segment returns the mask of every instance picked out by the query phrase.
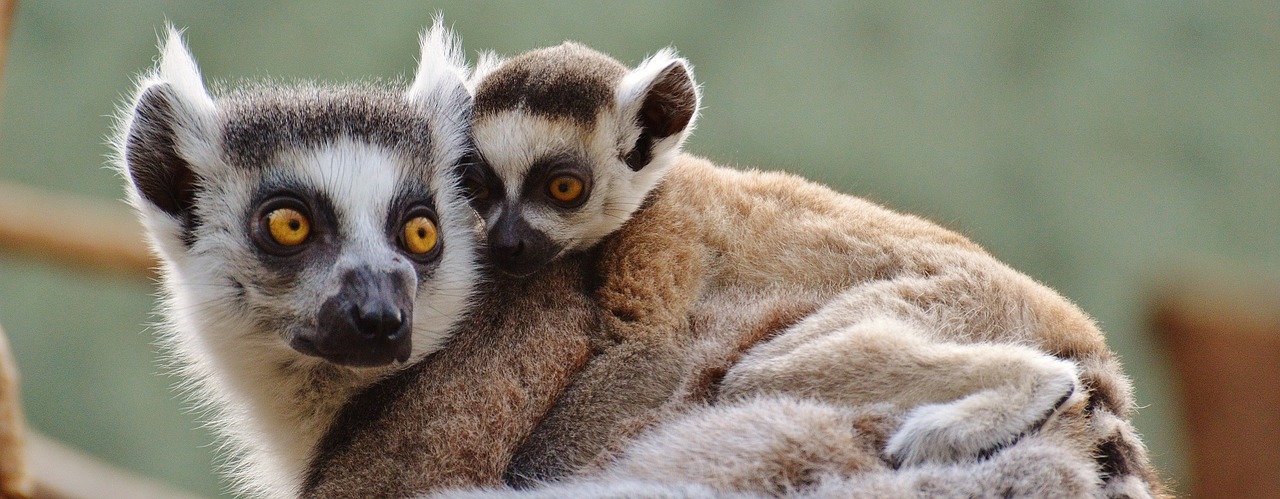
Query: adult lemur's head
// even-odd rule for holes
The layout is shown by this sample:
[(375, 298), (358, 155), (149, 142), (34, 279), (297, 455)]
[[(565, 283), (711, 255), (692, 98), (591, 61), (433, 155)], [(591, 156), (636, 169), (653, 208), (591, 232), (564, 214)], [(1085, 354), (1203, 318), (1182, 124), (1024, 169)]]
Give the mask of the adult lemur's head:
[(586, 249), (620, 227), (629, 218), (675, 160), (695, 121), (699, 97), (688, 63), (664, 49), (631, 71), (610, 57), (580, 45), (569, 43), (533, 51), (506, 61), (484, 60), (474, 77), (475, 111), (473, 130), (478, 155), (463, 176), (474, 205), (487, 221), (489, 257), (498, 268), (517, 276), (531, 273), (565, 252)]
[(317, 358), (341, 365), (359, 367), (386, 365), (437, 349), (467, 299), (473, 278), (472, 221), (456, 186), (456, 166), (465, 153), (471, 100), (463, 81), (465, 74), (449, 33), (439, 25), (423, 37), (420, 65), (408, 89), (368, 84), (337, 86), (256, 84), (215, 97), (206, 92), (199, 70), (178, 34), (170, 28), (156, 70), (142, 80), (133, 102), (121, 119), (117, 143), (118, 163), (128, 180), (128, 192), (161, 259), (169, 316), (179, 339), (198, 350), (221, 349), (235, 343), (240, 351), (285, 363)]

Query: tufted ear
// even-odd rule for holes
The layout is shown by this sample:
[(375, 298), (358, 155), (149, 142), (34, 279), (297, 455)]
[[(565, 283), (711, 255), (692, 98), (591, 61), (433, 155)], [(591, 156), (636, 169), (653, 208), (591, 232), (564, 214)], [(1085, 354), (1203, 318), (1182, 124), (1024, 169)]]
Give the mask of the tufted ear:
[(154, 72), (143, 79), (131, 108), (123, 119), (123, 138), (119, 141), (125, 172), (131, 184), (135, 202), (145, 202), (174, 218), (185, 220), (190, 218), (200, 163), (207, 164), (213, 140), (209, 133), (215, 114), (214, 102), (205, 90), (195, 63), (177, 31), (170, 26), (161, 45), (161, 57)]
[(639, 171), (659, 157), (668, 157), (677, 151), (692, 129), (696, 118), (700, 98), (697, 86), (693, 79), (690, 66), (686, 60), (675, 56), (674, 50), (663, 49), (626, 75), (619, 89), (618, 99), (620, 108), (634, 117), (634, 121), (639, 127), (639, 135), (631, 150), (625, 154), (625, 161), (632, 170)]
[(437, 15), (431, 27), (420, 35), (420, 57), (413, 81), (406, 92), (407, 100), (422, 107), (431, 115), (440, 117), (432, 136), (433, 151), (462, 154), (467, 148), (472, 108), (472, 96), (466, 85), (469, 71), (464, 61), (457, 36), (444, 25), (441, 17)]
[(465, 82), (468, 76), (468, 69), (464, 61), (458, 38), (451, 30), (444, 26), (442, 18), (437, 15), (431, 27), (420, 35), (420, 57), (413, 81), (407, 92), (411, 99), (420, 101), (445, 100), (457, 99), (457, 92), (469, 95), (466, 90)]
[(494, 71), (507, 60), (493, 51), (483, 51), (479, 55), (475, 68), (471, 73), (467, 82), (468, 90), (474, 95), (476, 88), (488, 75)]

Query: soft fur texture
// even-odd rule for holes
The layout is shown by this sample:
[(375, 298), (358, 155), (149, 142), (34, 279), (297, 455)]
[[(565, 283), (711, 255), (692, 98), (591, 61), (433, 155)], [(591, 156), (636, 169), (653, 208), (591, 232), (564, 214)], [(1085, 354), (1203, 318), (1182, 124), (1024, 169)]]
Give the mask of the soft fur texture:
[[(910, 411), (883, 451), (891, 462), (908, 466), (965, 462), (1000, 451), (1068, 411), (1087, 415), (1102, 477), (1119, 483), (1133, 475), (1159, 493), (1160, 487), (1139, 440), (1114, 431), (1126, 421), (1133, 404), (1128, 380), (1091, 319), (1061, 296), (1003, 264), (963, 237), (917, 217), (900, 214), (789, 175), (729, 169), (678, 152), (699, 99), (686, 62), (668, 59), (629, 71), (606, 56), (569, 43), (493, 64), (475, 86), (477, 113), (473, 126), (484, 179), (499, 193), (477, 203), (490, 225), (520, 218), (566, 251), (593, 241), (621, 217), (628, 221), (605, 239), (598, 299), (604, 310), (605, 337), (612, 341), (580, 376), (514, 462), (509, 474), (518, 485), (524, 478), (547, 479), (591, 461), (592, 447), (605, 448), (609, 437), (590, 443), (591, 436), (625, 435), (629, 422), (643, 417), (645, 405), (615, 394), (634, 391), (644, 400), (675, 384), (702, 387), (700, 399), (727, 404), (762, 394), (798, 396), (854, 406), (885, 401)], [(764, 327), (740, 327), (732, 360), (713, 372), (689, 370), (683, 382), (673, 378), (666, 352), (689, 352), (692, 315), (741, 317), (744, 307), (714, 308), (724, 294), (773, 303), (803, 297), (812, 314), (782, 313), (788, 322), (762, 316)], [(576, 174), (590, 178), (591, 197), (580, 207), (557, 210), (540, 198), (537, 170), (546, 161), (576, 162)], [(643, 204), (593, 206), (596, 197), (645, 200)], [(617, 85), (614, 100), (572, 99), (573, 95), (603, 96), (608, 84)], [(633, 367), (647, 358), (665, 359), (648, 370)], [(647, 179), (666, 177), (652, 193)]]
[[(175, 29), (168, 30), (156, 69), (141, 79), (137, 92), (119, 119), (115, 163), (127, 180), (128, 197), (139, 214), (161, 266), (165, 323), (160, 332), (198, 404), (211, 410), (213, 426), (223, 434), (232, 459), (229, 474), (243, 493), (281, 498), (297, 492), (306, 459), (343, 403), (365, 386), (405, 366), (391, 361), (378, 367), (355, 367), (302, 351), (338, 327), (322, 313), (352, 290), (397, 296), (395, 319), (412, 341), (393, 355), (400, 360), (417, 360), (441, 347), (468, 301), (476, 276), (474, 218), (459, 194), (454, 167), (464, 154), (470, 104), (450, 33), (438, 24), (422, 38), (422, 64), (415, 81), (403, 88), (356, 84), (342, 86), (257, 84), (215, 97), (207, 93), (197, 66)], [(299, 254), (280, 256), (263, 248), (260, 211), (284, 196), (312, 213), (311, 236)], [(414, 260), (394, 237), (410, 209), (426, 209), (435, 216), (440, 242), (433, 260)]]
[[(627, 225), (607, 240), (601, 268), (608, 269), (598, 297), (615, 328), (653, 343), (668, 337), (674, 315), (661, 304), (684, 303), (697, 296), (689, 317), (714, 325), (715, 333), (692, 327), (693, 339), (706, 342), (699, 348), (678, 348), (691, 356), (673, 399), (704, 400), (714, 404), (735, 404), (763, 394), (804, 397), (849, 407), (889, 401), (906, 411), (904, 422), (885, 443), (884, 453), (912, 465), (885, 482), (902, 485), (916, 466), (962, 464), (1045, 431), (1040, 425), (1063, 418), (1084, 418), (1085, 431), (1074, 433), (1090, 455), (1102, 454), (1100, 463), (1090, 463), (1091, 477), (1138, 477), (1135, 498), (1154, 492), (1159, 482), (1125, 419), (1132, 408), (1128, 382), (1091, 321), (1063, 298), (1003, 265), (959, 236), (914, 217), (901, 215), (785, 174), (732, 171), (693, 157), (684, 157)], [(582, 429), (589, 422), (551, 416), (539, 428), (533, 445), (553, 449), (557, 435), (581, 451), (626, 446), (607, 438), (592, 444), (583, 435), (635, 434), (628, 421), (654, 419), (644, 423), (661, 429), (667, 416), (636, 414), (623, 407), (603, 405), (595, 409), (615, 408), (613, 429)], [(589, 407), (570, 407), (575, 393), (635, 390), (636, 380), (594, 375), (588, 367), (555, 412), (587, 412)], [(511, 475), (557, 478), (556, 471), (595, 461), (597, 457), (557, 452), (554, 469), (512, 469)], [(682, 299), (652, 301), (655, 285), (674, 294), (680, 283), (691, 283)], [(1046, 352), (1077, 362), (1088, 394), (1074, 386), (1075, 366), (1038, 353)], [(693, 467), (687, 475), (665, 474), (671, 481), (697, 480), (701, 473)], [(661, 369), (645, 383), (666, 387), (671, 382)], [(893, 454), (898, 449), (933, 448), (934, 455)], [(686, 441), (692, 451), (712, 442)], [(676, 339), (670, 345), (688, 344), (688, 339)], [(768, 431), (749, 434), (768, 439)], [(672, 275), (680, 280), (654, 282)], [(769, 459), (769, 452), (750, 459)]]
[(527, 491), (492, 489), (467, 493), (451, 491), (439, 497), (482, 498), (529, 497), (801, 497), (825, 498), (932, 497), (942, 498), (1001, 497), (1097, 497), (1103, 493), (1082, 417), (1061, 418), (987, 460), (892, 469), (879, 458), (879, 448), (902, 421), (903, 412), (890, 404), (873, 404), (856, 408), (797, 398), (766, 396), (681, 413), (630, 443), (609, 467), (585, 479), (577, 478)]
[[(697, 93), (686, 62), (670, 58), (632, 70), (580, 46), (569, 45), (527, 53), (506, 63), (489, 59), (475, 88), (478, 106), (473, 130), (481, 158), (479, 182), (491, 195), (479, 209), (490, 226), (520, 218), (563, 255), (601, 243), (594, 303), (602, 309), (592, 357), (513, 457), (506, 480), (517, 486), (545, 485), (522, 493), (533, 496), (672, 497), (726, 494), (848, 496), (1148, 495), (1162, 491), (1140, 441), (1126, 422), (1133, 403), (1127, 378), (1089, 317), (1058, 294), (1009, 268), (957, 233), (786, 174), (734, 170), (677, 152), (694, 118), (664, 119), (662, 113), (696, 109)], [(543, 204), (537, 174), (549, 165), (592, 177), (597, 196), (626, 202), (592, 203), (560, 213)], [(358, 464), (415, 431), (430, 414), (420, 409), (396, 411), (359, 436), (360, 445), (325, 459)], [(378, 407), (411, 407), (410, 395), (393, 395)], [(432, 458), (398, 462), (405, 467), (435, 467)], [(554, 97), (581, 94), (591, 98), (564, 104)], [(580, 83), (587, 88), (549, 92), (546, 88)], [(582, 103), (600, 102), (594, 114), (582, 110)], [(508, 420), (503, 423), (530, 429), (528, 420)], [(491, 489), (477, 497), (518, 493)], [(618, 85), (611, 101), (601, 86)], [(425, 484), (424, 493), (452, 483)]]
[(452, 342), (444, 349), (404, 371), (371, 387), (348, 403), (314, 453), (303, 491), (304, 497), (400, 497), (440, 488), (500, 484), (501, 474), (516, 449), (561, 394), (571, 375), (581, 369), (589, 356), (591, 339), (598, 327), (596, 309), (586, 292), (591, 280), (591, 257), (576, 255), (557, 262), (527, 280), (495, 276), (488, 280), (469, 317), (462, 322)]

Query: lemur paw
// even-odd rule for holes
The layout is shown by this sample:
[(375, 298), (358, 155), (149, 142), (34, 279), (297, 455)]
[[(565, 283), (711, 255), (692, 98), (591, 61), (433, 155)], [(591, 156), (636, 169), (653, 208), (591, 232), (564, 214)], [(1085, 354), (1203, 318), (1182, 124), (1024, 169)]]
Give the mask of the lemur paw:
[(926, 463), (953, 463), (987, 458), (1042, 427), (1073, 399), (1084, 395), (1073, 363), (1054, 359), (1055, 368), (1039, 372), (1044, 375), (1040, 380), (1024, 385), (1027, 389), (1012, 393), (1007, 390), (984, 390), (949, 403), (921, 405), (912, 410), (900, 429), (889, 439), (885, 452), (885, 459), (895, 467), (910, 466)]

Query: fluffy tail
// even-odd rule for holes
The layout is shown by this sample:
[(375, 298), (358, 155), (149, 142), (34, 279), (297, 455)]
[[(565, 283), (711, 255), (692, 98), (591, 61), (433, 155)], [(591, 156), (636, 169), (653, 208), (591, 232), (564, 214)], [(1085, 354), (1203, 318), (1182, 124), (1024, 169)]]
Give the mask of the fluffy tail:
[(34, 483), (27, 471), (24, 452), (25, 434), (25, 425), (20, 404), (16, 364), (11, 354), (7, 339), (0, 328), (0, 497), (31, 497), (34, 492)]
[(1088, 389), (1089, 394), (1083, 413), (1089, 421), (1089, 434), (1094, 446), (1094, 456), (1104, 487), (1105, 496), (1112, 498), (1169, 498), (1173, 497), (1148, 457), (1146, 447), (1129, 421), (1134, 405), (1131, 386), (1114, 357), (1077, 359), (1082, 368), (1081, 380)]
[(1133, 427), (1128, 421), (1105, 409), (1095, 409), (1092, 414), (1092, 425), (1101, 437), (1097, 442), (1095, 457), (1104, 486), (1103, 490), (1106, 497), (1119, 499), (1162, 498), (1169, 498), (1173, 497), (1149, 459), (1144, 445)]

